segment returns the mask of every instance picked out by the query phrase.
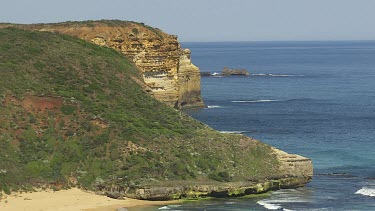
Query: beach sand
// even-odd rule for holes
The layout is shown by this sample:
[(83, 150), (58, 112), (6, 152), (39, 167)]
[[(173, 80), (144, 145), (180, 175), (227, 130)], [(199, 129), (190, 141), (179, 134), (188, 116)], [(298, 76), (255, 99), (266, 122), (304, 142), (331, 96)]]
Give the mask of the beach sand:
[(74, 188), (67, 190), (55, 191), (43, 191), (28, 193), (15, 193), (8, 196), (0, 201), (0, 210), (3, 211), (49, 211), (65, 210), (74, 211), (80, 210), (95, 211), (113, 211), (118, 208), (125, 207), (147, 206), (173, 204), (178, 203), (178, 201), (148, 201), (131, 199), (127, 198), (124, 200), (118, 200), (94, 194), (95, 193), (86, 192), (76, 188)]

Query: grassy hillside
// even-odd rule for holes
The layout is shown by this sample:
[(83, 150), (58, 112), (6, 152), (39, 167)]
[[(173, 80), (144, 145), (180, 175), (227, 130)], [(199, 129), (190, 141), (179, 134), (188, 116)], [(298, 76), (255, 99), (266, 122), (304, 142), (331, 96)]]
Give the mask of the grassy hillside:
[(137, 68), (121, 54), (111, 49), (97, 46), (76, 38), (47, 32), (33, 32), (9, 28), (0, 30), (0, 188), (6, 192), (17, 189), (38, 186), (59, 188), (72, 185), (77, 185), (91, 190), (111, 185), (119, 185), (125, 187), (136, 187), (146, 183), (161, 183), (172, 184), (182, 180), (194, 182), (217, 181), (234, 181), (253, 180), (272, 176), (277, 173), (277, 161), (269, 146), (240, 135), (221, 134), (201, 123), (153, 99), (141, 88), (142, 79)]

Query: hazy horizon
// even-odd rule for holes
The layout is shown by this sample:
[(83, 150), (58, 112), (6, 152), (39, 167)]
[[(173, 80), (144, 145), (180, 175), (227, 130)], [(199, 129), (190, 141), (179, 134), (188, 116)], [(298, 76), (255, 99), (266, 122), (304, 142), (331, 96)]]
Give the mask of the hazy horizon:
[(311, 1), (291, 0), (278, 1), (274, 0), (250, 0), (246, 1), (236, 0), (209, 0), (203, 1), (193, 0), (189, 1), (171, 0), (156, 0), (152, 1), (142, 0), (134, 1), (122, 0), (114, 0), (110, 2), (106, 2), (95, 0), (87, 0), (77, 1), (69, 0), (63, 1), (37, 0), (33, 1), (21, 0), (3, 2), (0, 11), (0, 22), (21, 23), (49, 23), (71, 21), (114, 19), (142, 22), (153, 27), (159, 28), (167, 33), (178, 35), (180, 42), (197, 42), (260, 41), (340, 41), (375, 40), (375, 28), (372, 23), (375, 18), (373, 11), (375, 7), (375, 1), (369, 0), (356, 1), (352, 0), (332, 0), (328, 1), (320, 0)]

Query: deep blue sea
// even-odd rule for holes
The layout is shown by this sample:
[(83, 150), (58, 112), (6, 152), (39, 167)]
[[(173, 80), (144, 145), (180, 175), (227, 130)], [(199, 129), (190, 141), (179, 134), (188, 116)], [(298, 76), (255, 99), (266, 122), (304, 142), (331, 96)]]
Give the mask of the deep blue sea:
[(182, 47), (191, 49), (193, 63), (200, 67), (201, 71), (219, 72), (226, 66), (232, 68), (244, 68), (250, 71), (251, 76), (211, 77), (202, 77), (202, 95), (207, 108), (189, 113), (195, 118), (220, 131), (243, 134), (257, 139), (288, 152), (299, 154), (312, 159), (314, 164), (314, 178), (306, 187), (290, 190), (275, 191), (268, 196), (257, 197), (249, 199), (232, 199), (214, 200), (162, 207), (158, 209), (181, 210), (328, 210), (375, 210), (375, 41), (346, 41), (344, 42), (239, 42), (205, 43), (183, 43)]

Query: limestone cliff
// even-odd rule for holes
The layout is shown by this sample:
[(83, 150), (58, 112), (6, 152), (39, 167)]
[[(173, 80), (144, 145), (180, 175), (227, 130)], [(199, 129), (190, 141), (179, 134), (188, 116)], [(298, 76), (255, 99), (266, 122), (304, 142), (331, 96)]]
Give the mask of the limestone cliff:
[(298, 177), (302, 178), (311, 179), (313, 175), (313, 167), (311, 159), (298, 155), (294, 154), (289, 154), (285, 152), (275, 148), (273, 148), (276, 154), (280, 164), (279, 169), (281, 174), (285, 176), (286, 177), (292, 177), (296, 178)]
[(100, 21), (70, 22), (51, 24), (33, 24), (29, 25), (7, 24), (0, 25), (0, 28), (9, 26), (35, 30), (57, 32), (77, 37), (94, 43), (98, 45), (112, 48), (122, 53), (133, 61), (142, 72), (144, 81), (151, 95), (170, 106), (177, 108), (184, 106), (203, 106), (200, 90), (200, 69), (192, 64), (190, 58), (190, 51), (187, 49), (183, 50), (177, 40), (177, 36), (167, 34), (158, 29), (150, 27), (141, 23), (114, 20), (110, 21)]
[(179, 62), (178, 82), (179, 86), (179, 98), (180, 96), (179, 103), (180, 101), (182, 106), (189, 105), (194, 105), (198, 102), (202, 102), (200, 95), (200, 72), (199, 68), (192, 64), (191, 59), (190, 57), (191, 53), (189, 49), (185, 49), (180, 57)]

